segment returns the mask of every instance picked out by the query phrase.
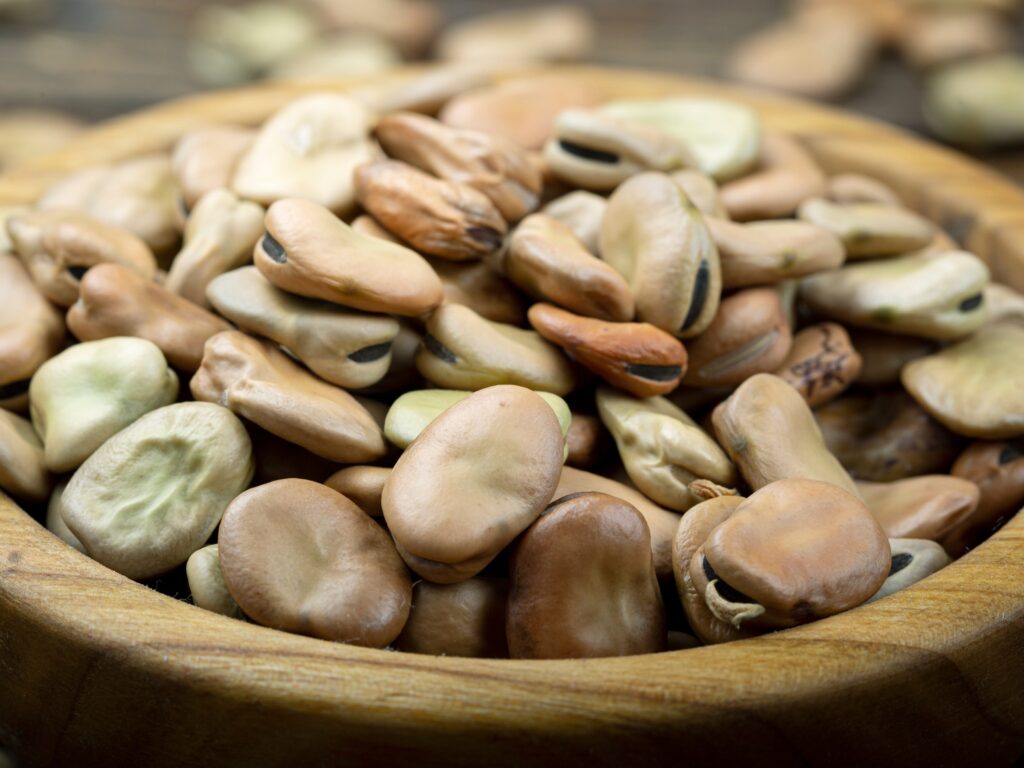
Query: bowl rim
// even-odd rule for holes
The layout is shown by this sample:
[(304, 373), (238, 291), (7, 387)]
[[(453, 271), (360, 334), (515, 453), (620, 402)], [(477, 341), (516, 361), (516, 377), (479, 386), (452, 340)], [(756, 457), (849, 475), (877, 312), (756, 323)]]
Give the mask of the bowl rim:
[[(67, 645), (69, 666), (95, 654), (112, 655), (134, 674), (172, 681), (226, 700), (258, 699), (273, 711), (301, 712), (352, 726), (376, 718), (408, 718), (413, 730), (475, 738), (500, 731), (514, 712), (517, 728), (547, 742), (610, 729), (669, 739), (672, 729), (715, 726), (711, 720), (763, 711), (805, 712), (828, 691), (860, 706), (882, 701), (874, 726), (883, 730), (902, 694), (891, 690), (893, 680), (924, 679), (949, 695), (964, 684), (973, 692), (969, 703), (926, 702), (911, 690), (924, 718), (918, 726), (901, 720), (907, 738), (920, 738), (932, 724), (936, 707), (952, 710), (1005, 747), (1008, 739), (1024, 742), (1024, 652), (1024, 516), (1018, 516), (984, 544), (925, 581), (878, 602), (809, 625), (730, 644), (635, 657), (561, 661), (485, 660), (422, 656), (347, 646), (272, 630), (223, 617), (160, 594), (115, 573), (61, 542), (0, 492), (0, 648), (9, 659), (29, 659), (34, 638), (46, 636)], [(497, 80), (568, 75), (614, 96), (712, 95), (738, 99), (758, 109), (769, 129), (789, 131), (806, 144), (830, 173), (858, 170), (890, 183), (909, 205), (943, 225), (992, 266), (994, 276), (1024, 291), (1024, 192), (995, 173), (895, 128), (827, 108), (713, 82), (665, 74), (584, 66), (496, 74)], [(309, 84), (276, 84), (186, 98), (103, 124), (59, 152), (25, 164), (0, 177), (0, 206), (31, 202), (55, 179), (79, 167), (165, 148), (186, 129), (217, 122), (256, 123), (288, 100), (316, 90), (354, 88), (370, 79)], [(14, 702), (17, 680), (0, 677), (0, 721), (20, 722), (24, 712)], [(1019, 650), (996, 678), (983, 647)], [(424, 71), (414, 67), (376, 82), (399, 83)], [(956, 743), (943, 736), (936, 743), (951, 750)]]

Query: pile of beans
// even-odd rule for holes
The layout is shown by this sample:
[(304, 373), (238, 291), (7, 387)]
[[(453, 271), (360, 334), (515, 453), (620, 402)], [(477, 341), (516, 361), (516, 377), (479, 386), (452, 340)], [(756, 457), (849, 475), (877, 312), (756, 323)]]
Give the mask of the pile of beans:
[(772, 132), (744, 105), (705, 97), (608, 102), (589, 87), (560, 76), (469, 87), (441, 71), (400, 87), (308, 95), (282, 108), (259, 128), (212, 125), (183, 135), (172, 152), (89, 168), (55, 184), (32, 209), (4, 210), (0, 260), (0, 488), (45, 516), (49, 530), (107, 567), (144, 583), (185, 569), (191, 600), (199, 607), (278, 629), (364, 646), (457, 656), (567, 658), (640, 654), (748, 637), (820, 619), (884, 597), (927, 576), (981, 542), (1024, 504), (1024, 295), (991, 281), (988, 268), (878, 181), (858, 175), (828, 176), (795, 138)]

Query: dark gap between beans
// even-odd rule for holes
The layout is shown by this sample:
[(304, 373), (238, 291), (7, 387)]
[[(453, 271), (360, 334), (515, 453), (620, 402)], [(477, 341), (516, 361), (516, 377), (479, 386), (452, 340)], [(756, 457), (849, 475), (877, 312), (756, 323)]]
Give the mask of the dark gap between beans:
[(588, 147), (566, 140), (559, 140), (559, 145), (562, 150), (569, 154), (591, 161), (614, 165), (619, 162), (619, 156), (613, 153)]

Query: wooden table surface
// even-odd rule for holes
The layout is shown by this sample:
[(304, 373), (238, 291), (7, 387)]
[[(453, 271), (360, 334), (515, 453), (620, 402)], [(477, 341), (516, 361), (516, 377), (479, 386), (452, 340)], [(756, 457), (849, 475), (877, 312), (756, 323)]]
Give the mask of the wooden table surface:
[[(0, 22), (0, 109), (22, 106), (58, 107), (93, 121), (196, 91), (198, 87), (189, 75), (184, 53), (191, 18), (204, 0), (52, 0), (56, 9), (49, 20), (30, 23)], [(600, 31), (593, 59), (601, 63), (666, 70), (704, 76), (719, 76), (729, 50), (741, 38), (781, 15), (789, 3), (783, 0), (573, 0), (592, 9)], [(842, 106), (915, 130), (921, 130), (917, 77), (894, 56), (881, 60), (871, 80), (842, 102)], [(438, 0), (447, 19), (456, 20), (502, 8), (539, 4), (536, 0)], [(1024, 182), (1024, 150), (984, 158)]]

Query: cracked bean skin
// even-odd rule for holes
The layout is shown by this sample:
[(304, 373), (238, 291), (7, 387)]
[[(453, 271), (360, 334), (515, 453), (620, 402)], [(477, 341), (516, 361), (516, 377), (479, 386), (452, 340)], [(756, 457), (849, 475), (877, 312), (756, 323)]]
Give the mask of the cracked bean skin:
[(668, 133), (647, 125), (614, 117), (597, 110), (570, 109), (559, 114), (551, 137), (544, 147), (544, 158), (553, 175), (573, 186), (597, 192), (609, 192), (632, 176), (645, 171), (671, 171), (684, 166), (691, 167), (696, 163), (685, 146)]
[(0, 407), (15, 410), (27, 409), (28, 391), (31, 377), (39, 367), (59, 351), (64, 341), (65, 329), (63, 316), (38, 290), (24, 266), (12, 255), (0, 253)]
[(842, 326), (832, 323), (821, 323), (805, 328), (795, 335), (788, 355), (774, 373), (798, 390), (811, 407), (815, 408), (835, 398), (857, 380), (861, 370), (861, 357), (851, 344), (849, 336)]
[(974, 518), (980, 498), (979, 488), (971, 481), (945, 475), (923, 475), (887, 483), (857, 482), (862, 497), (889, 538), (904, 538), (925, 539), (942, 543), (951, 532)]
[(213, 336), (207, 341), (201, 366), (189, 384), (195, 399), (221, 404), (270, 432), (327, 459), (341, 463), (363, 463), (381, 458), (386, 452), (385, 442), (380, 428), (364, 407), (345, 391), (322, 381), (294, 363), (272, 343), (255, 339), (237, 331), (228, 331)]
[(663, 651), (666, 641), (665, 617), (651, 554), (649, 529), (639, 511), (620, 499), (599, 493), (583, 493), (556, 499), (519, 539), (512, 553), (507, 615), (507, 636), (511, 658), (596, 658)]
[(186, 573), (193, 602), (198, 607), (233, 618), (242, 619), (244, 614), (228, 590), (221, 571), (218, 544), (212, 544), (198, 550), (189, 557), (186, 563)]
[(241, 198), (269, 206), (276, 201), (289, 198), (302, 198), (315, 202), (340, 215), (351, 211), (356, 201), (352, 172), (359, 166), (380, 155), (369, 137), (372, 116), (366, 107), (351, 97), (339, 94), (319, 93), (300, 98), (286, 105), (265, 122), (247, 150), (239, 159), (231, 180), (231, 190)]
[(349, 310), (334, 304), (289, 294), (274, 287), (255, 267), (249, 266), (223, 274), (212, 281), (206, 290), (210, 301), (220, 314), (248, 332), (268, 338), (282, 345), (322, 378), (341, 387), (356, 389), (376, 384), (386, 373), (391, 363), (391, 346), (399, 331), (399, 322), (391, 317)]
[(756, 374), (739, 386), (732, 395), (713, 410), (712, 420), (718, 441), (749, 485), (756, 490), (779, 480), (800, 479), (823, 481), (835, 485), (856, 497), (858, 493), (854, 481), (827, 447), (813, 415), (802, 396), (791, 386), (780, 378), (770, 374)]
[(172, 153), (172, 167), (185, 208), (190, 212), (204, 195), (218, 189), (227, 190), (239, 159), (248, 149), (257, 133), (254, 129), (233, 125), (219, 125), (187, 131), (177, 142)]
[(402, 161), (445, 180), (470, 186), (486, 195), (496, 207), (506, 221), (515, 223), (538, 207), (543, 184), (542, 175), (529, 159), (527, 152), (506, 138), (476, 131), (453, 129), (432, 118), (412, 113), (394, 113), (381, 118), (375, 129), (375, 135), (386, 153), (394, 159)]
[(876, 593), (865, 602), (870, 603), (901, 590), (921, 580), (951, 563), (951, 559), (941, 545), (929, 540), (906, 538), (891, 538), (889, 542), (891, 551), (891, 561), (890, 572), (886, 580)]
[(1000, 439), (1024, 436), (1024, 389), (1020, 386), (1024, 377), (1024, 325), (1004, 322), (982, 328), (969, 338), (931, 355), (911, 362), (902, 369), (901, 378), (906, 389), (929, 414), (957, 434), (980, 439)]
[(851, 392), (816, 409), (815, 418), (830, 450), (857, 479), (877, 482), (889, 482), (919, 475), (947, 472), (960, 447), (960, 439), (932, 418), (902, 389), (882, 389), (875, 392)]
[(619, 272), (587, 251), (568, 226), (545, 214), (533, 214), (522, 221), (512, 234), (502, 267), (508, 278), (534, 298), (560, 305), (580, 315), (617, 322), (626, 322), (634, 318), (635, 302), (629, 285)]
[(164, 283), (165, 287), (202, 307), (210, 306), (206, 295), (207, 286), (219, 275), (242, 266), (251, 260), (254, 247), (263, 233), (264, 209), (258, 204), (242, 200), (226, 189), (216, 189), (200, 198), (191, 212), (185, 227), (183, 247), (172, 263)]
[(47, 468), (54, 472), (73, 471), (109, 439), (150, 411), (174, 403), (180, 383), (158, 347), (148, 340), (129, 337), (113, 337), (71, 346), (45, 363), (34, 375), (29, 389), (32, 424), (43, 441)]
[(150, 280), (155, 276), (156, 263), (152, 253), (142, 240), (130, 232), (107, 224), (88, 215), (72, 211), (36, 211), (7, 219), (7, 228), (18, 255), (41, 293), (52, 302), (63, 307), (69, 307), (77, 300), (81, 276), (92, 266), (107, 262), (120, 263)]
[(601, 225), (607, 205), (606, 198), (584, 190), (576, 190), (553, 200), (542, 208), (541, 212), (567, 226), (590, 253), (596, 256), (600, 255), (599, 237)]
[(792, 216), (805, 200), (825, 193), (827, 179), (819, 165), (796, 140), (780, 134), (768, 133), (763, 137), (759, 166), (750, 174), (725, 183), (720, 190), (721, 201), (732, 218), (739, 222), (757, 221)]
[(455, 404), (434, 420), (399, 458), (383, 489), (382, 504), (385, 520), (403, 559), (415, 572), (435, 583), (455, 583), (474, 576), (536, 519), (553, 496), (561, 470), (564, 445), (561, 427), (550, 406), (534, 392), (521, 387), (506, 385), (486, 388)]
[(715, 317), (703, 334), (688, 342), (689, 364), (684, 380), (687, 385), (701, 387), (717, 387), (739, 384), (754, 374), (774, 371), (782, 364), (791, 349), (792, 336), (778, 292), (769, 288), (754, 288), (738, 292), (723, 300)]
[(913, 212), (900, 206), (874, 203), (834, 203), (822, 198), (811, 198), (802, 204), (798, 212), (798, 217), (835, 234), (843, 242), (849, 260), (875, 258), (900, 255), (924, 248), (932, 242), (937, 229), (932, 222)]
[(573, 390), (576, 378), (572, 367), (559, 349), (534, 332), (486, 320), (467, 307), (447, 303), (434, 312), (428, 320), (423, 344), (415, 357), (417, 369), (427, 380), (442, 388), (476, 390), (499, 384), (514, 384), (564, 396)]
[(466, 184), (438, 179), (407, 164), (392, 160), (383, 160), (360, 166), (355, 173), (356, 192), (360, 204), (383, 226), (421, 253), (455, 261), (478, 259), (501, 249), (507, 232), (507, 224), (492, 202), (485, 194)]
[(632, 288), (636, 304), (636, 320), (647, 322), (684, 339), (699, 335), (710, 325), (718, 309), (721, 290), (721, 272), (718, 252), (700, 213), (677, 184), (668, 175), (650, 172), (634, 176), (618, 187), (611, 197), (602, 222), (600, 248), (603, 259), (621, 273)]
[(417, 581), (413, 588), (413, 605), (408, 621), (394, 644), (396, 649), (404, 652), (472, 658), (508, 658), (508, 648), (505, 627), (505, 617), (508, 588), (507, 580), (487, 577), (475, 577), (456, 584), (438, 585), (425, 580)]
[(738, 640), (758, 634), (756, 630), (749, 628), (736, 629), (731, 624), (717, 618), (709, 609), (703, 593), (696, 588), (690, 570), (690, 565), (697, 551), (703, 546), (711, 532), (729, 517), (745, 499), (739, 496), (722, 496), (705, 500), (690, 509), (681, 519), (672, 541), (672, 569), (678, 594), (690, 627), (702, 643), (709, 645)]
[(32, 501), (43, 501), (49, 496), (52, 484), (52, 480), (45, 465), (43, 445), (29, 420), (0, 408), (0, 488), (15, 497)]
[(564, 466), (554, 495), (556, 499), (573, 494), (595, 492), (621, 499), (636, 508), (645, 519), (651, 536), (651, 548), (657, 577), (663, 581), (672, 578), (672, 540), (679, 525), (680, 514), (658, 505), (634, 487), (604, 476), (568, 466)]
[(662, 396), (640, 400), (602, 386), (597, 392), (597, 406), (603, 422), (615, 439), (627, 474), (642, 492), (656, 502), (676, 511), (685, 511), (700, 501), (690, 490), (690, 482), (706, 479), (725, 486), (736, 485), (736, 469), (718, 444), (686, 414)]
[(983, 291), (989, 279), (989, 269), (973, 255), (960, 251), (952, 251), (939, 255), (912, 255), (848, 265), (839, 270), (810, 276), (802, 281), (799, 297), (816, 313), (844, 324), (944, 341), (955, 340), (972, 334), (986, 323), (987, 307), (984, 302)]
[(305, 480), (287, 479), (252, 488), (231, 501), (219, 530), (219, 552), (224, 580), (232, 596), (249, 617), (262, 625), (310, 636), (372, 648), (384, 648), (396, 638), (410, 615), (412, 581), (388, 534), (346, 497), (323, 485)]
[(548, 304), (538, 303), (530, 308), (528, 315), (532, 327), (549, 341), (562, 347), (570, 357), (609, 383), (638, 397), (648, 397), (665, 394), (675, 389), (687, 370), (687, 352), (679, 340), (652, 325), (644, 323), (612, 323), (579, 316)]
[(1024, 506), (1024, 439), (993, 442), (981, 441), (973, 443), (958, 457), (951, 471), (954, 476), (963, 478), (976, 484), (980, 492), (979, 503), (975, 515), (958, 526), (945, 537), (944, 544), (951, 555), (955, 557), (979, 544)]
[(378, 518), (383, 516), (381, 501), (384, 486), (392, 471), (391, 467), (383, 467), (359, 465), (343, 468), (332, 475), (323, 483), (350, 499), (363, 511), (372, 517)]
[[(414, 317), (429, 312), (443, 301), (443, 287), (435, 272), (421, 256), (408, 248), (373, 237), (358, 234), (322, 206), (307, 200), (289, 199), (276, 202), (268, 209), (265, 219), (266, 233), (254, 248), (254, 264), (270, 282), (282, 290), (311, 298), (315, 298), (370, 312), (388, 313)], [(394, 280), (396, 274), (402, 274), (403, 280)]]
[(695, 589), (704, 594), (712, 613), (736, 627), (785, 628), (830, 616), (862, 604), (879, 590), (889, 573), (892, 555), (887, 537), (862, 501), (834, 485), (814, 480), (782, 480), (763, 487), (742, 502), (725, 521), (716, 527), (691, 559), (690, 569)]
[(81, 541), (90, 557), (133, 580), (154, 577), (182, 564), (208, 541), (230, 501), (248, 485), (253, 473), (250, 441), (242, 424), (228, 409), (211, 403), (187, 402), (169, 405), (146, 414), (108, 440), (79, 467), (68, 484), (61, 499), (62, 514), (69, 529)]
[(199, 367), (206, 340), (217, 333), (232, 329), (224, 320), (126, 267), (111, 262), (92, 267), (81, 280), (78, 299), (67, 314), (68, 327), (81, 342), (119, 336), (139, 337), (153, 342), (163, 353), (172, 366), (182, 371), (193, 372)]
[(723, 288), (728, 289), (771, 284), (841, 267), (845, 260), (845, 252), (841, 241), (831, 233), (815, 225), (798, 221), (768, 221), (743, 224), (708, 216), (705, 220), (720, 255)]

